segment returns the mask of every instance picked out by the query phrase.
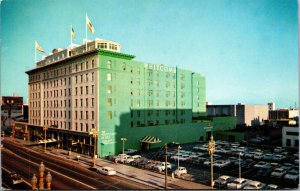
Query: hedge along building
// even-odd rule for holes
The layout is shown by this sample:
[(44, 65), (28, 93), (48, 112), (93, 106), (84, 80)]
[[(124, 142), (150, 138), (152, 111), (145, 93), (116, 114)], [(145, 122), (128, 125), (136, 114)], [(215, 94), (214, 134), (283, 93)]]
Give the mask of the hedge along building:
[[(169, 142), (178, 142), (182, 143), (193, 142), (208, 136), (206, 132), (211, 130), (203, 127), (208, 127), (208, 122), (193, 122), (193, 118), (204, 116), (206, 111), (205, 86), (205, 78), (199, 74), (189, 71), (163, 65), (143, 63), (133, 60), (135, 56), (127, 54), (120, 53), (120, 43), (99, 39), (88, 43), (87, 50), (85, 44), (71, 49), (54, 49), (50, 55), (36, 63), (36, 68), (26, 72), (29, 76), (29, 125), (31, 129), (32, 140), (37, 141), (41, 135), (40, 129), (45, 126), (48, 128), (47, 137), (56, 140), (60, 148), (69, 149), (88, 154), (92, 153), (94, 143), (90, 133), (92, 129), (96, 129), (98, 133), (97, 146), (97, 153), (100, 157), (119, 153), (123, 150), (121, 138), (126, 138), (125, 148), (142, 149), (148, 149), (152, 147), (159, 147)], [(216, 130), (223, 127), (214, 127)]]

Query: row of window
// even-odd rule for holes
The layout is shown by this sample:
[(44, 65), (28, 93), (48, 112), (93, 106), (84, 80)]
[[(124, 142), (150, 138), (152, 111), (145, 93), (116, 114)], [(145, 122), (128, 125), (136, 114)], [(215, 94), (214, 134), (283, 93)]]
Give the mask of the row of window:
[[(166, 116), (172, 115), (175, 116), (176, 114), (176, 110), (151, 110), (142, 112), (139, 110), (135, 111), (131, 110), (131, 116), (133, 119), (134, 115), (135, 112), (137, 117), (141, 117), (141, 114), (142, 116), (144, 112), (146, 114), (144, 115), (150, 116), (154, 115), (155, 112), (157, 117), (158, 117), (162, 115), (163, 112), (165, 115)], [(187, 112), (184, 110), (178, 110), (177, 113), (181, 115), (183, 115)]]
[[(49, 110), (45, 110), (44, 113), (44, 117), (47, 118), (53, 118), (51, 117), (57, 118), (72, 119), (71, 112), (72, 111), (61, 111), (53, 110), (55, 111)], [(86, 120), (90, 119), (93, 120), (95, 119), (95, 112), (93, 111), (75, 111), (74, 113), (74, 117), (76, 121), (78, 119), (83, 120), (87, 119)], [(39, 116), (40, 111), (33, 111), (35, 110), (31, 111), (33, 115), (30, 115), (34, 117), (39, 117), (40, 115)], [(67, 115), (68, 112), (68, 117)], [(39, 115), (34, 115), (37, 114)], [(89, 114), (90, 112), (90, 116)]]
[[(58, 128), (72, 130), (72, 127), (71, 122), (60, 122), (60, 123), (57, 121), (48, 120), (44, 120), (44, 125), (58, 127)], [(79, 131), (79, 129), (82, 133), (84, 130), (85, 132), (89, 132), (91, 128), (92, 129), (96, 127), (94, 126), (96, 125), (92, 124), (89, 126), (89, 124), (87, 123), (75, 123), (75, 131)], [(80, 130), (79, 128), (80, 126)]]
[[(146, 100), (145, 106), (148, 107), (156, 106), (157, 107), (162, 106), (164, 105), (160, 105), (160, 101), (158, 100), (155, 101), (155, 105), (154, 106), (154, 101), (152, 100)], [(164, 106), (169, 107), (169, 106), (171, 107), (175, 107), (176, 105), (176, 101), (165, 100)], [(131, 107), (142, 107), (141, 102), (139, 99), (137, 100), (136, 101), (136, 105), (135, 105), (133, 100), (131, 100)], [(180, 106), (186, 106), (186, 102), (184, 101), (179, 101), (181, 102), (177, 105)], [(199, 102), (198, 105), (200, 105)]]
[(148, 120), (146, 123), (146, 125), (144, 121), (137, 121), (136, 124), (132, 121), (131, 122), (131, 127), (135, 127), (136, 125), (136, 127), (151, 126), (164, 125), (173, 124), (184, 123), (186, 122), (185, 119), (181, 119), (177, 122), (176, 123), (176, 119), (170, 120), (168, 119), (163, 122), (159, 121), (160, 120), (152, 121)]

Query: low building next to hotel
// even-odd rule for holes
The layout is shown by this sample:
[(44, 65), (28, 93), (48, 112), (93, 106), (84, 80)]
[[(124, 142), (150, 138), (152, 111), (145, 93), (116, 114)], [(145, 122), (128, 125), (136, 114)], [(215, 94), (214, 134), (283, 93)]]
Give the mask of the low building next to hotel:
[(208, 105), (206, 106), (207, 110), (207, 115), (210, 116), (232, 116), (236, 117), (236, 124), (239, 125), (253, 126), (260, 125), (264, 122), (263, 121), (268, 119), (268, 105), (254, 105), (242, 104), (240, 103), (236, 105)]

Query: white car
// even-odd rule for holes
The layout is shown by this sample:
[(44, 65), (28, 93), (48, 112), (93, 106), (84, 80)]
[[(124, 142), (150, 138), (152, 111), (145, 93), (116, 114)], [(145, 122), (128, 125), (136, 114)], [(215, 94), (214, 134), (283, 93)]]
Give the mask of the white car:
[(264, 155), (263, 153), (255, 153), (254, 155), (254, 159), (262, 159)]
[(216, 161), (215, 161), (213, 165), (214, 167), (223, 168), (229, 165), (230, 165), (231, 162), (228, 160), (218, 160)]
[(187, 169), (184, 167), (180, 167), (176, 169), (174, 173), (177, 177), (179, 177), (184, 174), (187, 174)]
[(250, 182), (246, 187), (245, 185), (244, 189), (250, 189), (248, 190), (255, 189), (264, 189), (266, 185), (258, 181), (250, 181)]
[(109, 167), (99, 167), (101, 168), (97, 168), (97, 172), (98, 172), (105, 175), (116, 175), (116, 172), (113, 168)]
[(237, 178), (232, 182), (227, 184), (227, 189), (242, 189), (249, 184), (249, 180), (247, 179), (241, 178)]
[(135, 149), (127, 149), (123, 152), (126, 154), (132, 154), (138, 151)]
[(130, 156), (126, 154), (120, 154), (116, 157), (115, 162), (120, 162), (124, 163), (125, 161), (131, 157), (132, 156)]
[(271, 164), (263, 161), (261, 161), (259, 162), (252, 167), (257, 168), (262, 168), (264, 166), (269, 165)]
[(215, 182), (214, 187), (217, 188), (224, 188), (222, 187), (226, 186), (226, 184), (232, 182), (235, 178), (230, 176), (224, 175), (220, 176), (217, 180), (213, 181)]

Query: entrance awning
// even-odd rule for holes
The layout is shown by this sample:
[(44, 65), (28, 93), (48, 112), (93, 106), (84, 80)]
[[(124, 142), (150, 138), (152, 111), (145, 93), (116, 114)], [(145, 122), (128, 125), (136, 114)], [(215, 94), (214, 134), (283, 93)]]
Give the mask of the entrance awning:
[(158, 143), (162, 141), (158, 138), (157, 138), (150, 136), (146, 136), (144, 137), (139, 141), (141, 142), (153, 144), (151, 143)]

